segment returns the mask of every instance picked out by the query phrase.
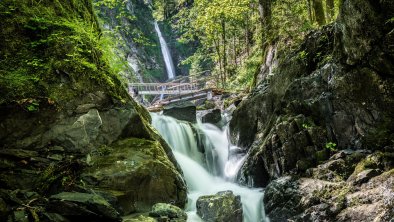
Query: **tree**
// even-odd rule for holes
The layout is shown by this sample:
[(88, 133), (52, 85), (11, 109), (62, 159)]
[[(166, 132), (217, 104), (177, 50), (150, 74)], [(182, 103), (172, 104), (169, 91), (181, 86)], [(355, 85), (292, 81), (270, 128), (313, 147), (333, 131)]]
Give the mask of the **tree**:
[(313, 9), (315, 17), (315, 20), (319, 25), (320, 26), (324, 25), (326, 23), (324, 11), (322, 0), (312, 0)]
[(330, 22), (332, 20), (335, 14), (335, 7), (334, 0), (326, 0), (326, 6), (327, 18)]

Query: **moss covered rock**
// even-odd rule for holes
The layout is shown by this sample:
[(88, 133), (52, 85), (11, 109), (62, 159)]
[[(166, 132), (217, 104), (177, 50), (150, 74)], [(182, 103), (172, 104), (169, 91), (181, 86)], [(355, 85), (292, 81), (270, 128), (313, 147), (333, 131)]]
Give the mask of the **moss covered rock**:
[(243, 213), (241, 201), (240, 196), (236, 196), (230, 191), (225, 191), (223, 192), (219, 192), (214, 195), (203, 196), (199, 197), (196, 203), (197, 210), (197, 214), (205, 221), (228, 222), (239, 222), (243, 221)]
[(119, 141), (108, 147), (110, 151), (107, 155), (101, 156), (93, 156), (91, 162), (92, 166), (86, 169), (83, 175), (83, 179), (89, 185), (102, 191), (106, 191), (115, 195), (119, 205), (124, 214), (139, 212), (149, 211), (154, 204), (160, 202), (171, 202), (178, 206), (183, 207), (186, 199), (186, 187), (181, 175), (177, 170), (173, 163), (169, 161), (163, 148), (159, 142), (142, 139), (131, 138)]

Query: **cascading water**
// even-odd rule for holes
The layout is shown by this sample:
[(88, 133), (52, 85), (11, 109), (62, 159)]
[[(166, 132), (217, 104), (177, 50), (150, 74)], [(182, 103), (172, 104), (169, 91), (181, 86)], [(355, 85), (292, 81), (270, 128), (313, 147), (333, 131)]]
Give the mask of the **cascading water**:
[(155, 29), (158, 35), (161, 47), (162, 54), (164, 59), (167, 73), (168, 77), (168, 79), (173, 79), (175, 76), (175, 71), (171, 55), (169, 49), (165, 40), (162, 34), (157, 22), (155, 20), (154, 25)]
[[(252, 189), (240, 186), (234, 183), (229, 181), (234, 178), (243, 162), (244, 156), (240, 157), (236, 155), (229, 159), (229, 150), (236, 148), (230, 146), (227, 129), (221, 130), (212, 125), (199, 123), (192, 127), (190, 123), (179, 121), (173, 118), (156, 114), (152, 114), (153, 125), (159, 132), (171, 147), (176, 158), (183, 171), (189, 190), (188, 196), (189, 200), (186, 210), (188, 214), (188, 221), (194, 222), (203, 221), (196, 215), (196, 201), (201, 196), (215, 194), (220, 191), (232, 190), (235, 195), (240, 195), (243, 207), (244, 222), (253, 222), (268, 221), (265, 217), (262, 203), (263, 193), (261, 189)], [(204, 155), (201, 151), (205, 150)]]

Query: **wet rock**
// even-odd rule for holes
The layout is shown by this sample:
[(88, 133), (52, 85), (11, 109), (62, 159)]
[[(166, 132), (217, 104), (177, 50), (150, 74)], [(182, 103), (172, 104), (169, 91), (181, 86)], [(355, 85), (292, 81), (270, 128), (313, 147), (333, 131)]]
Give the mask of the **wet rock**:
[(210, 111), (204, 115), (202, 117), (201, 121), (204, 123), (218, 124), (221, 120), (221, 110), (219, 109), (215, 109)]
[(180, 208), (173, 205), (163, 203), (159, 203), (154, 205), (153, 205), (152, 209), (149, 214), (149, 216), (153, 217), (158, 218), (159, 222), (161, 219), (159, 218), (167, 218), (170, 220), (168, 221), (173, 221), (182, 222), (182, 221), (186, 222), (187, 218), (187, 214), (181, 209)]
[(225, 192), (220, 192), (215, 195), (212, 195), (199, 197), (196, 204), (197, 208), (197, 214), (205, 221), (214, 222), (212, 221), (221, 222), (241, 222), (243, 217), (242, 205), (241, 203), (240, 196), (236, 196), (230, 191), (223, 191)]
[(193, 104), (189, 102), (186, 102), (182, 103), (169, 105), (164, 107), (163, 114), (177, 119), (194, 123), (196, 122), (196, 106)]
[(150, 211), (152, 206), (156, 203), (165, 202), (171, 202), (180, 207), (184, 206), (186, 199), (186, 186), (181, 174), (177, 170), (174, 164), (167, 157), (165, 151), (159, 142), (135, 138), (131, 138), (117, 142), (109, 147), (110, 152), (104, 156), (96, 155), (91, 157), (91, 166), (84, 170), (82, 177), (86, 184), (102, 191), (114, 194), (117, 200), (117, 205), (120, 205), (119, 210), (124, 215), (136, 212), (141, 212)]
[(82, 193), (78, 193), (64, 192), (51, 196), (48, 205), (48, 211), (62, 215), (68, 217), (76, 218), (81, 217), (89, 217), (93, 218), (104, 219), (108, 221), (121, 221), (120, 215), (105, 199), (98, 195), (92, 194)]

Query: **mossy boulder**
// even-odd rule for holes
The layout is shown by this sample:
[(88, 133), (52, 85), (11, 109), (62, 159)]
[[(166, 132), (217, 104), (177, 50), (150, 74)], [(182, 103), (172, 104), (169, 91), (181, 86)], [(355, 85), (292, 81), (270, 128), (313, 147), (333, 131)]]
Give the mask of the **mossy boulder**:
[(156, 203), (152, 208), (152, 209), (149, 213), (150, 217), (158, 218), (159, 221), (169, 219), (170, 221), (177, 222), (186, 222), (187, 220), (187, 214), (181, 209), (180, 208), (170, 204), (162, 203)]
[(226, 191), (220, 192), (214, 195), (203, 196), (199, 197), (196, 203), (197, 210), (197, 214), (205, 221), (214, 222), (212, 221), (219, 222), (239, 222), (243, 221), (243, 213), (241, 200), (240, 196), (237, 196), (232, 193), (232, 191)]
[(166, 153), (159, 142), (144, 139), (131, 138), (119, 141), (109, 146), (109, 154), (101, 156), (92, 156), (91, 163), (93, 165), (85, 170), (82, 177), (87, 184), (103, 192), (107, 192), (116, 196), (118, 204), (123, 214), (127, 214), (137, 212), (149, 211), (154, 204), (160, 202), (170, 202), (180, 207), (184, 206), (186, 199), (186, 186), (181, 174), (177, 170), (173, 163), (167, 158)]

